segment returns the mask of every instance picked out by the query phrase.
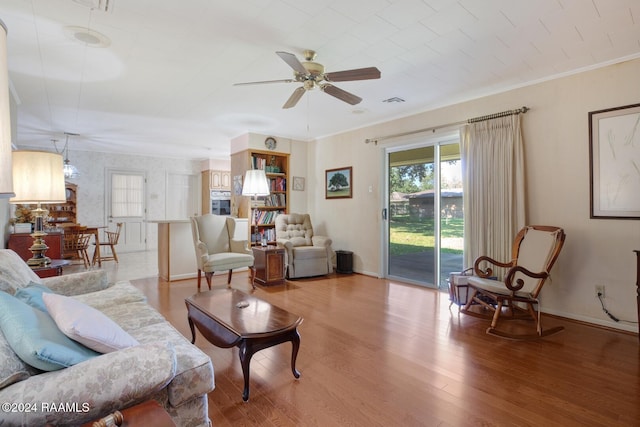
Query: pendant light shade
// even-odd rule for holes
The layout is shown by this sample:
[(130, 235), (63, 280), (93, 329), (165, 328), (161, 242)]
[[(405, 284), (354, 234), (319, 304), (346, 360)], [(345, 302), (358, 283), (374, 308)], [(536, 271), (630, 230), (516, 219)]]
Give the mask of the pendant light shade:
[(70, 135), (78, 135), (66, 132), (65, 131), (66, 139), (64, 148), (65, 156), (63, 170), (65, 179), (71, 179), (76, 178), (80, 175), (77, 169), (74, 165), (72, 165), (69, 159), (69, 149), (68, 144)]
[(70, 162), (67, 156), (64, 161), (63, 171), (65, 179), (74, 178), (78, 177), (79, 173), (76, 167), (70, 163)]

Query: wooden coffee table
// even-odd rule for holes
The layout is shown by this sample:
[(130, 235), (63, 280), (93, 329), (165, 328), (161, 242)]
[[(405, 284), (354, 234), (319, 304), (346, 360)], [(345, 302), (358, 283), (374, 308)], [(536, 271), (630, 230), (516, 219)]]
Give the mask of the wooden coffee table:
[(224, 348), (239, 347), (239, 353), (244, 379), (244, 389), (242, 397), (245, 402), (249, 400), (249, 367), (252, 355), (261, 350), (290, 340), (292, 344), (291, 369), (295, 378), (299, 378), (300, 374), (296, 369), (295, 365), (300, 343), (300, 337), (297, 328), (302, 322), (304, 318), (286, 311), (267, 302), (234, 289), (220, 289), (195, 294), (185, 300), (188, 312), (188, 320), (192, 335), (192, 343), (195, 343), (195, 326), (209, 342), (218, 347)]

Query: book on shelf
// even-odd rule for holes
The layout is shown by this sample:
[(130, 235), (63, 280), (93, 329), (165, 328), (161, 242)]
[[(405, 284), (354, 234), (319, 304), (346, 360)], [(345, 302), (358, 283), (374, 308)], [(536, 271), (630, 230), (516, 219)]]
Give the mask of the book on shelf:
[(277, 193), (266, 196), (265, 195), (263, 207), (264, 206), (269, 207), (275, 207), (286, 206), (286, 194), (284, 193)]
[(252, 233), (251, 238), (251, 243), (254, 244), (260, 244), (262, 240), (263, 235), (264, 236), (268, 242), (274, 242), (276, 239), (275, 233), (275, 229), (273, 228), (266, 228), (268, 229), (264, 229), (258, 230), (260, 231), (256, 233)]
[(282, 177), (277, 177), (273, 178), (270, 178), (269, 181), (270, 187), (270, 191), (274, 192), (275, 191), (286, 191), (286, 178)]
[(275, 222), (275, 218), (280, 214), (285, 213), (281, 210), (268, 210), (262, 211), (258, 210), (256, 215), (257, 221), (257, 225), (271, 225)]
[(266, 163), (266, 159), (259, 157), (253, 156), (251, 157), (252, 169), (258, 169), (265, 170)]

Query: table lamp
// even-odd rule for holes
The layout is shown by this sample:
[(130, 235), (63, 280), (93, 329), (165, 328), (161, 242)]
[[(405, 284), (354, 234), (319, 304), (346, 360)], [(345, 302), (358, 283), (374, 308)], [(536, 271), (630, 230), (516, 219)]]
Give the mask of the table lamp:
[[(270, 194), (269, 185), (264, 170), (258, 169), (251, 169), (246, 171), (242, 191), (242, 196), (253, 196), (253, 199), (250, 210), (250, 217), (252, 220), (252, 228), (254, 223), (255, 223), (257, 231), (257, 218), (254, 218), (253, 211), (257, 200), (257, 196), (265, 196)], [(258, 241), (258, 237), (254, 234), (256, 244)], [(253, 235), (253, 228), (252, 233)]]
[(39, 151), (25, 151), (20, 150), (12, 152), (13, 185), (15, 196), (8, 201), (14, 204), (37, 204), (37, 208), (33, 210), (35, 221), (34, 232), (30, 235), (34, 238), (34, 242), (30, 249), (34, 256), (27, 261), (28, 266), (36, 267), (45, 266), (51, 263), (51, 259), (45, 256), (47, 246), (43, 239), (47, 234), (44, 230), (44, 219), (42, 214), (46, 211), (41, 208), (41, 203), (66, 203), (65, 183), (63, 172), (63, 159), (61, 154)]

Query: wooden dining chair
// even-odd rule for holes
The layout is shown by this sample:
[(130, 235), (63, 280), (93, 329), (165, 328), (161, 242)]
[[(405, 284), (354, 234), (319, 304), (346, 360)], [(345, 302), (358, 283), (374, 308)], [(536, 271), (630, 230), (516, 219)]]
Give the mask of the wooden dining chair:
[[(115, 247), (118, 243), (123, 223), (117, 223), (116, 230), (114, 231), (105, 231), (106, 241), (100, 241), (99, 244), (100, 248), (96, 248), (94, 252), (93, 263), (98, 262), (98, 264), (101, 268), (102, 261), (108, 261), (112, 260), (118, 263), (118, 258), (117, 253)], [(110, 253), (105, 255), (105, 250), (107, 247), (110, 249)]]
[(64, 228), (63, 249), (63, 257), (67, 259), (82, 259), (86, 269), (90, 266), (90, 262), (88, 254), (88, 248), (91, 234), (85, 234), (87, 227), (85, 226), (77, 226), (68, 226)]

